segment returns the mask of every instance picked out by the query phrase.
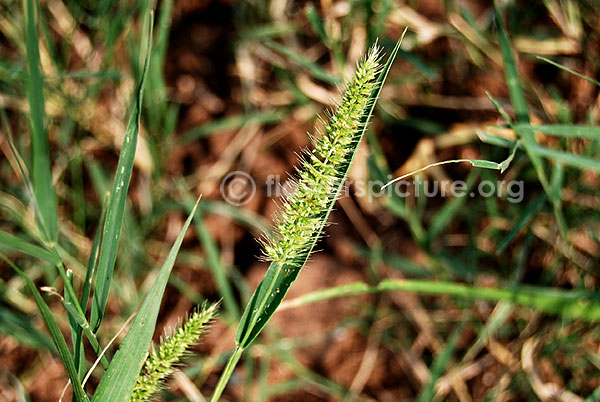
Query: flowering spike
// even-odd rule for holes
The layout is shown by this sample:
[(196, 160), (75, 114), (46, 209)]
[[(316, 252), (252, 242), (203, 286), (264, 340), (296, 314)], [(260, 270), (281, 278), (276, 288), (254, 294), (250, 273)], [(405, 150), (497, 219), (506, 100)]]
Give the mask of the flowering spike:
[(265, 260), (291, 265), (297, 265), (303, 255), (310, 251), (315, 235), (323, 225), (323, 219), (331, 207), (333, 198), (337, 197), (341, 182), (344, 178), (344, 167), (351, 162), (356, 144), (364, 124), (361, 120), (369, 105), (370, 96), (376, 86), (377, 78), (381, 70), (379, 48), (375, 45), (364, 59), (358, 63), (353, 79), (348, 83), (341, 102), (334, 110), (324, 112), (328, 118), (320, 132), (320, 137), (310, 136), (315, 149), (305, 151), (297, 168), (298, 176), (293, 192), (285, 198), (281, 213), (276, 218), (274, 235), (268, 236), (263, 242)]
[(199, 309), (195, 311), (182, 323), (177, 326), (170, 336), (164, 338), (157, 349), (153, 348), (145, 363), (139, 376), (130, 401), (135, 402), (147, 401), (159, 390), (164, 379), (175, 371), (175, 366), (189, 347), (196, 343), (205, 331), (207, 325), (215, 315), (218, 309), (219, 303), (214, 303), (208, 308), (204, 305)]

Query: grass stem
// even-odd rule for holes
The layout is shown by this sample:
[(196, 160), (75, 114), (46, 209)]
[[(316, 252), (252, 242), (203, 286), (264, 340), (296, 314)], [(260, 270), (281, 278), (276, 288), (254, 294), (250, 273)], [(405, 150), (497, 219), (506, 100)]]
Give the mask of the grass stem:
[(210, 402), (217, 402), (220, 398), (241, 356), (244, 350), (241, 346), (236, 346), (236, 347), (227, 364), (211, 397)]

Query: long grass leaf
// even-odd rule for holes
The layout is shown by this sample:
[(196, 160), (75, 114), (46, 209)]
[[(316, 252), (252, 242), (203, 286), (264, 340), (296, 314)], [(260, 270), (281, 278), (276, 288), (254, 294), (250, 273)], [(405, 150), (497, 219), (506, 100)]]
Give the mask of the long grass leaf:
[(11, 306), (0, 304), (0, 333), (7, 336), (11, 336), (20, 343), (29, 348), (51, 350), (54, 354), (56, 351), (55, 345), (49, 337), (36, 329), (32, 322), (32, 319)]
[[(527, 105), (521, 82), (515, 60), (507, 33), (498, 10), (494, 2), (494, 16), (498, 30), (501, 52), (503, 60), (507, 85), (510, 99), (516, 115), (516, 122), (527, 125), (530, 123), (530, 119)], [(542, 185), (547, 192), (549, 191), (549, 185), (542, 160), (536, 155), (530, 152), (529, 147), (536, 143), (533, 131), (526, 127), (515, 129), (517, 134), (523, 141), (524, 147), (537, 173), (539, 179)]]
[(328, 36), (326, 32), (324, 23), (319, 13), (313, 4), (309, 4), (305, 9), (305, 15), (310, 24), (312, 29), (320, 38), (324, 43), (329, 44), (331, 41)]
[(40, 69), (40, 61), (37, 26), (35, 18), (36, 5), (33, 0), (23, 0), (23, 5), (25, 20), (26, 44), (28, 69), (27, 92), (30, 109), (30, 124), (32, 137), (33, 157), (33, 182), (35, 197), (39, 213), (41, 231), (50, 243), (56, 242), (58, 234), (57, 204), (56, 195), (52, 182), (49, 141), (45, 125), (45, 115), (42, 73)]
[(95, 277), (98, 260), (98, 254), (102, 240), (103, 226), (106, 216), (108, 201), (108, 194), (103, 203), (99, 222), (100, 222), (95, 233), (94, 240), (89, 259), (81, 297), (79, 303), (84, 312), (87, 307), (91, 291), (92, 284)]
[(546, 199), (545, 195), (542, 195), (532, 201), (527, 205), (518, 218), (513, 226), (504, 238), (499, 243), (496, 251), (496, 255), (501, 254), (508, 246), (521, 230), (524, 227), (530, 222), (533, 217), (540, 209), (543, 206)]
[[(85, 364), (84, 345), (82, 341), (82, 334), (83, 330), (75, 318), (78, 314), (69, 314), (68, 319), (71, 331), (71, 336), (73, 344), (73, 358), (80, 380), (82, 380), (85, 373)], [(70, 294), (65, 287), (64, 298), (65, 305), (71, 305), (74, 303), (78, 303), (78, 300), (72, 300)], [(73, 274), (71, 270), (67, 271), (67, 276), (71, 286), (73, 286)]]
[(331, 84), (337, 84), (342, 81), (338, 78), (331, 75), (317, 64), (308, 60), (303, 56), (292, 50), (276, 42), (266, 39), (263, 43), (270, 48), (281, 54), (304, 68), (314, 77), (324, 82)]
[(539, 56), (537, 56), (537, 58), (557, 67), (569, 73), (587, 81), (595, 85), (600, 86), (600, 82), (596, 80), (579, 73), (559, 63), (553, 61), (547, 58)]
[(508, 87), (510, 100), (515, 111), (516, 119), (518, 123), (529, 123), (530, 121), (528, 109), (516, 63), (506, 29), (503, 23), (499, 11), (494, 3), (494, 13), (496, 24), (498, 29), (500, 48), (504, 64), (507, 87)]
[[(600, 171), (600, 163), (595, 159), (563, 151), (550, 148), (535, 144), (529, 146), (530, 152), (534, 154), (563, 164), (581, 169), (587, 169), (595, 171)], [(514, 148), (515, 146), (519, 146), (518, 141), (514, 141), (479, 132), (477, 133), (483, 142), (498, 146)], [(555, 197), (558, 195), (549, 184), (549, 195)], [(526, 146), (523, 143), (519, 144), (524, 147)], [(394, 179), (395, 181), (399, 179)]]
[(130, 118), (122, 146), (116, 173), (109, 201), (103, 233), (103, 241), (100, 249), (97, 276), (90, 320), (93, 330), (97, 331), (103, 317), (107, 301), (114, 269), (121, 231), (128, 189), (132, 173), (138, 136), (140, 128), (140, 119), (142, 107), (144, 84), (149, 64), (152, 39), (152, 27), (153, 23), (151, 18), (150, 31), (143, 71), (140, 81), (137, 87)]
[(71, 352), (68, 347), (64, 337), (57, 324), (48, 306), (42, 297), (35, 285), (28, 276), (9, 259), (0, 252), (0, 258), (10, 265), (17, 274), (25, 281), (33, 296), (45, 324), (55, 345), (69, 377), (74, 391), (75, 400), (79, 402), (90, 401), (81, 385), (76, 367)]
[(417, 399), (417, 402), (428, 402), (434, 400), (435, 392), (435, 385), (437, 381), (442, 375), (445, 369), (455, 352), (458, 342), (463, 331), (463, 326), (461, 323), (453, 332), (445, 346), (436, 357), (431, 366), (431, 372), (429, 377), (421, 389), (421, 391)]
[(517, 130), (524, 129), (529, 129), (546, 134), (568, 138), (584, 138), (596, 140), (600, 140), (600, 127), (569, 124), (561, 124), (539, 125), (515, 124), (514, 126)]
[(472, 286), (458, 283), (420, 280), (387, 279), (374, 286), (361, 282), (357, 282), (316, 291), (298, 297), (282, 303), (280, 310), (294, 308), (311, 304), (316, 302), (343, 297), (383, 292), (400, 291), (428, 295), (448, 295), (470, 299), (478, 299), (496, 302), (502, 300), (533, 309), (549, 314), (562, 316), (566, 318), (579, 319), (594, 322), (600, 321), (600, 300), (597, 293), (591, 291), (577, 290), (565, 290), (545, 287), (525, 286), (515, 286), (510, 289), (504, 288)]
[(4, 250), (10, 250), (19, 251), (31, 256), (37, 258), (47, 261), (55, 265), (60, 263), (61, 261), (57, 254), (44, 248), (29, 243), (14, 235), (0, 231), (0, 248)]
[[(94, 240), (91, 251), (82, 293), (79, 303), (81, 309), (85, 312), (88, 304), (92, 285), (97, 265), (97, 259), (101, 238), (103, 226), (102, 224), (105, 219), (108, 196), (104, 201), (98, 227), (96, 231)], [(81, 378), (85, 373), (85, 357), (83, 354), (83, 329), (80, 325), (77, 329), (73, 342), (75, 346), (74, 355), (76, 365)]]
[(531, 146), (531, 151), (537, 155), (574, 167), (581, 169), (588, 169), (600, 172), (600, 162), (596, 159), (586, 157), (567, 152), (554, 149), (538, 145)]
[(264, 112), (257, 112), (240, 115), (229, 116), (222, 119), (204, 124), (194, 128), (182, 134), (182, 142), (191, 142), (224, 131), (238, 129), (250, 122), (262, 125), (278, 122), (282, 120), (283, 114), (277, 111), (266, 111)]
[(215, 280), (219, 294), (223, 299), (223, 303), (227, 312), (235, 319), (239, 318), (240, 314), (240, 310), (236, 300), (225, 268), (222, 261), (219, 249), (204, 222), (204, 216), (199, 213), (194, 220), (194, 228), (206, 254), (206, 262)]
[(155, 328), (161, 302), (167, 283), (185, 235), (198, 205), (197, 201), (169, 253), (150, 291), (146, 297), (132, 325), (119, 349), (112, 360), (97, 389), (92, 400), (102, 402), (125, 402), (129, 401), (149, 348)]

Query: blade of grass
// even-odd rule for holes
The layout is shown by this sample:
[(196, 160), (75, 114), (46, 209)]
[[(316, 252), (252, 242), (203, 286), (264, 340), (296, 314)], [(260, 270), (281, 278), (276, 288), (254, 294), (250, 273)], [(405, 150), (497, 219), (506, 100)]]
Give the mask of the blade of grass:
[(586, 138), (596, 140), (600, 139), (600, 127), (592, 126), (575, 125), (567, 124), (536, 125), (520, 124), (516, 124), (513, 126), (517, 129), (529, 129), (547, 134), (568, 138)]
[[(63, 306), (69, 315), (69, 318), (74, 320), (84, 332), (95, 352), (100, 356), (101, 350), (98, 339), (92, 331), (83, 311), (79, 304), (71, 281), (69, 277), (69, 271), (65, 271), (64, 266), (60, 263), (57, 268), (65, 286), (65, 292), (69, 295), (68, 299), (63, 299), (62, 302)], [(101, 361), (104, 367), (107, 368), (109, 364), (108, 360), (106, 356), (102, 356)]]
[(30, 318), (20, 312), (12, 306), (7, 308), (5, 305), (0, 305), (0, 333), (7, 336), (11, 336), (21, 344), (29, 348), (47, 350), (56, 353), (56, 349), (54, 344), (50, 338), (36, 329), (32, 323)]
[(338, 84), (341, 82), (340, 78), (333, 76), (318, 65), (308, 60), (303, 56), (292, 50), (274, 41), (268, 39), (263, 41), (263, 44), (286, 57), (307, 70), (313, 77), (329, 84)]
[(586, 402), (594, 402), (600, 400), (600, 386), (599, 386), (583, 401)]
[(600, 82), (579, 73), (563, 65), (553, 61), (547, 58), (539, 56), (536, 56), (537, 58), (557, 67), (569, 73), (587, 81), (595, 85), (600, 86)]
[(492, 301), (506, 301), (546, 313), (573, 319), (581, 319), (592, 322), (600, 321), (600, 301), (596, 292), (577, 290), (564, 290), (555, 288), (528, 286), (516, 286), (510, 289), (500, 288), (471, 286), (458, 283), (423, 280), (417, 280), (387, 279), (374, 286), (359, 282), (329, 288), (309, 293), (282, 303), (279, 310), (283, 310), (308, 305), (320, 301), (349, 296), (394, 291), (400, 291), (428, 295), (447, 295), (472, 299), (478, 299)]
[(317, 10), (313, 4), (309, 4), (305, 9), (305, 15), (310, 24), (312, 29), (320, 38), (325, 44), (329, 45), (330, 43), (329, 37), (326, 33), (324, 24), (322, 19)]
[(92, 285), (95, 276), (98, 260), (98, 254), (102, 240), (103, 226), (106, 216), (109, 196), (107, 194), (104, 200), (98, 226), (95, 233), (94, 239), (88, 263), (84, 285), (80, 301), (81, 308), (85, 311), (88, 304)]
[[(71, 331), (71, 336), (73, 344), (73, 357), (75, 366), (79, 376), (79, 379), (82, 380), (85, 373), (85, 363), (84, 346), (82, 340), (82, 328), (72, 314), (68, 314), (68, 319)], [(64, 295), (65, 304), (77, 303), (79, 301), (70, 299), (70, 294), (65, 288)], [(67, 276), (70, 282), (71, 286), (73, 286), (73, 274), (71, 270), (67, 270)]]
[[(103, 225), (106, 213), (108, 196), (104, 200), (98, 227), (95, 234), (94, 242), (92, 246), (82, 293), (79, 303), (81, 310), (86, 311), (89, 300), (92, 285), (97, 264), (97, 260), (98, 252), (101, 240)], [(75, 350), (75, 361), (81, 379), (85, 374), (85, 357), (83, 354), (83, 329), (79, 326), (77, 329), (73, 342), (78, 347)], [(78, 357), (78, 352), (82, 354)]]
[(73, 387), (75, 400), (79, 402), (90, 401), (80, 383), (76, 367), (72, 355), (62, 334), (48, 306), (37, 289), (35, 285), (28, 276), (9, 259), (4, 254), (0, 253), (0, 258), (10, 265), (15, 272), (24, 280), (33, 295), (41, 315), (46, 326), (62, 360)]
[[(202, 244), (206, 257), (206, 262), (215, 280), (219, 294), (223, 300), (223, 303), (228, 314), (231, 314), (232, 318), (236, 320), (240, 317), (240, 312), (227, 275), (227, 271), (223, 265), (218, 247), (207, 228), (204, 222), (204, 215), (202, 212), (202, 206), (199, 206), (200, 211), (196, 214), (193, 225), (197, 236)], [(180, 190), (184, 195), (184, 203), (185, 209), (189, 212), (194, 206), (191, 193), (187, 190), (184, 182), (180, 180), (177, 184)]]
[(30, 110), (30, 122), (33, 152), (33, 182), (35, 197), (39, 211), (40, 229), (47, 241), (51, 243), (56, 242), (58, 234), (57, 201), (52, 182), (52, 174), (49, 150), (49, 141), (45, 126), (45, 117), (42, 73), (40, 69), (40, 61), (37, 26), (35, 18), (36, 5), (33, 0), (23, 0), (23, 11), (25, 18), (25, 25), (28, 73), (27, 88)]
[(60, 263), (61, 261), (57, 254), (44, 248), (28, 243), (20, 238), (8, 233), (0, 231), (0, 247), (4, 250), (13, 250), (22, 252), (33, 257), (47, 261), (55, 265)]
[(211, 135), (217, 133), (225, 131), (238, 129), (251, 122), (263, 125), (265, 124), (276, 123), (282, 120), (283, 114), (278, 111), (260, 111), (242, 115), (229, 116), (219, 120), (201, 125), (190, 130), (182, 134), (182, 141), (185, 143), (191, 142)]
[(524, 227), (528, 224), (536, 213), (541, 209), (544, 204), (546, 199), (546, 195), (541, 195), (529, 203), (522, 212), (518, 218), (513, 226), (504, 238), (499, 243), (496, 251), (496, 255), (501, 255), (521, 230)]
[[(464, 206), (468, 198), (469, 197), (456, 197), (445, 203), (443, 207), (433, 216), (427, 235), (428, 244), (432, 242), (441, 234), (456, 215)], [(474, 170), (468, 176), (466, 180), (466, 194), (468, 194), (478, 177), (478, 176)]]
[(151, 51), (153, 23), (153, 13), (150, 23), (147, 47), (142, 75), (137, 87), (130, 118), (126, 131), (118, 163), (112, 190), (110, 196), (103, 233), (103, 241), (100, 249), (97, 275), (91, 313), (90, 322), (94, 333), (98, 330), (104, 314), (115, 264), (121, 231), (128, 189), (132, 173), (138, 136), (140, 128), (140, 119), (142, 107), (144, 84), (148, 69)]
[[(581, 169), (587, 169), (596, 171), (600, 171), (600, 163), (595, 159), (579, 155), (535, 144), (533, 145), (529, 145), (529, 150), (533, 153), (539, 156), (574, 167)], [(505, 139), (481, 132), (477, 132), (483, 142), (504, 147), (513, 147), (520, 145), (515, 141)], [(549, 197), (557, 198), (557, 193), (549, 182)], [(459, 160), (459, 162), (467, 162), (470, 160)]]
[[(564, 217), (561, 208), (561, 199), (555, 197), (555, 193), (552, 188), (546, 175), (538, 149), (540, 148), (535, 139), (533, 132), (530, 128), (528, 116), (522, 129), (517, 129), (506, 112), (503, 109), (499, 102), (493, 98), (492, 94), (486, 93), (507, 123), (515, 132), (520, 140), (522, 140), (522, 145), (537, 173), (538, 179), (553, 207), (553, 211), (561, 237), (567, 240), (567, 229)], [(496, 15), (499, 22), (501, 24), (500, 17)], [(517, 92), (522, 90), (519, 85)], [(510, 48), (507, 49), (510, 53)], [(513, 64), (513, 70), (515, 69)], [(508, 77), (508, 67), (507, 70)]]
[(581, 169), (588, 169), (596, 171), (600, 171), (600, 161), (590, 158), (554, 149), (538, 145), (536, 145), (530, 148), (532, 152), (540, 156), (574, 167)]
[(92, 400), (102, 402), (125, 402), (129, 401), (149, 348), (155, 328), (162, 298), (171, 272), (185, 235), (195, 213), (198, 203), (198, 199), (170, 251), (150, 291), (146, 297), (132, 325), (119, 349), (112, 360), (97, 389)]
[(423, 386), (416, 402), (427, 402), (432, 401), (435, 395), (435, 383), (442, 375), (446, 367), (452, 358), (456, 350), (456, 347), (463, 331), (463, 325), (458, 325), (458, 327), (454, 330), (447, 343), (435, 359), (432, 364), (429, 377)]
[(563, 203), (561, 197), (564, 184), (564, 166), (562, 162), (555, 159), (552, 165), (550, 184), (552, 192), (552, 196), (555, 201), (553, 207), (554, 205), (555, 216), (557, 225), (561, 234), (567, 234), (568, 228), (562, 212)]
[[(516, 116), (516, 123), (521, 124), (530, 125), (530, 119), (526, 101), (508, 36), (495, 2), (494, 3), (494, 16), (498, 29), (502, 57), (503, 59), (506, 79), (510, 97)], [(535, 152), (534, 147), (538, 146), (532, 129), (521, 125), (519, 129), (513, 126), (518, 138), (522, 140), (524, 149), (528, 156), (537, 174), (539, 180), (543, 188), (551, 202), (553, 207), (553, 211), (562, 238), (567, 240), (567, 231), (566, 222), (560, 206), (560, 199), (555, 198), (546, 173), (543, 161), (540, 157), (539, 152)]]
[(478, 137), (483, 143), (501, 147), (506, 148), (511, 148), (515, 145), (516, 141), (511, 140), (496, 136), (496, 135), (489, 134), (480, 130), (475, 130)]
[[(498, 30), (501, 52), (503, 60), (507, 85), (511, 102), (515, 112), (517, 123), (530, 124), (530, 119), (527, 105), (520, 78), (508, 36), (495, 2), (494, 3), (494, 16)], [(545, 190), (548, 190), (548, 182), (542, 161), (537, 156), (529, 152), (529, 146), (536, 143), (534, 135), (532, 130), (527, 128), (516, 130), (517, 135), (523, 140), (523, 144), (538, 175), (540, 181)]]
[(221, 259), (218, 247), (207, 228), (203, 220), (204, 218), (203, 214), (198, 214), (194, 220), (194, 227), (196, 234), (201, 242), (206, 255), (206, 261), (215, 279), (219, 294), (223, 299), (223, 303), (227, 312), (235, 319), (239, 319), (240, 313), (239, 308), (231, 287), (227, 272)]
[[(507, 86), (509, 91), (509, 96), (513, 107), (515, 111), (516, 119), (517, 123), (529, 123), (530, 119), (528, 109), (516, 63), (506, 29), (502, 21), (499, 11), (494, 2), (494, 16), (498, 31), (501, 54), (503, 59)], [(529, 137), (529, 133), (527, 133), (526, 137)]]

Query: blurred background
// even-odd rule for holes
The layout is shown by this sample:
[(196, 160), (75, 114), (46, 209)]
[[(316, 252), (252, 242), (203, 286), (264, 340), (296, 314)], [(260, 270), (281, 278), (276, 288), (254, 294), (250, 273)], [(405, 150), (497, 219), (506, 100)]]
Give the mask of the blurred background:
[[(388, 54), (406, 26), (407, 33), (349, 177), (355, 183), (371, 179), (384, 181), (438, 161), (463, 158), (502, 161), (508, 156), (508, 149), (480, 141), (481, 133), (510, 140), (516, 138), (487, 92), (514, 118), (491, 1), (459, 0), (333, 0), (311, 1), (142, 0), (112, 1), (40, 0), (38, 26), (53, 179), (58, 197), (61, 254), (80, 289), (105, 196), (112, 182), (143, 57), (141, 49), (151, 9), (156, 9), (153, 52), (144, 98), (142, 124), (114, 280), (100, 337), (104, 346), (140, 306), (197, 196), (203, 195), (196, 218), (186, 238), (163, 300), (155, 340), (204, 300), (222, 300), (221, 313), (208, 334), (167, 383), (158, 400), (201, 400), (211, 394), (233, 345), (236, 322), (267, 268), (258, 239), (268, 229), (279, 204), (269, 191), (268, 179), (277, 174), (285, 181), (320, 124), (318, 119), (339, 100), (344, 80), (352, 76), (357, 61), (376, 40)], [(600, 330), (593, 322), (546, 314), (511, 303), (388, 291), (382, 294), (344, 297), (296, 308), (284, 305), (240, 363), (223, 398), (234, 401), (443, 400), (476, 401), (586, 400), (600, 385)], [(559, 191), (566, 241), (527, 154), (519, 150), (506, 173), (457, 164), (433, 168), (409, 180), (464, 180), (470, 190), (483, 181), (523, 181), (523, 201), (514, 203), (503, 197), (360, 197), (354, 184), (336, 205), (322, 241), (287, 296), (288, 300), (309, 292), (358, 281), (375, 284), (386, 278), (416, 278), (506, 288), (520, 284), (551, 288), (597, 290), (598, 284), (599, 230), (600, 215), (598, 170), (558, 166), (552, 176)], [(596, 125), (600, 111), (597, 86), (541, 59), (545, 57), (593, 79), (600, 78), (600, 4), (593, 0), (497, 1), (517, 59), (517, 68), (533, 124)], [(2, 0), (0, 23), (0, 230), (36, 239), (35, 219), (23, 177), (10, 147), (13, 143), (27, 166), (31, 164), (23, 10), (19, 1)], [(0, 263), (0, 400), (58, 401), (67, 378), (24, 283), (6, 264)], [(221, 181), (234, 171), (246, 172), (256, 183), (256, 192), (239, 206), (227, 201)], [(10, 255), (39, 286), (62, 286), (50, 265), (11, 251)], [(597, 139), (539, 137), (537, 142), (597, 159), (600, 147)], [(47, 299), (67, 336), (69, 327), (58, 298), (46, 292)], [(224, 180), (226, 191), (252, 192), (248, 181), (235, 183)], [(89, 379), (92, 390), (100, 379), (101, 369)]]

